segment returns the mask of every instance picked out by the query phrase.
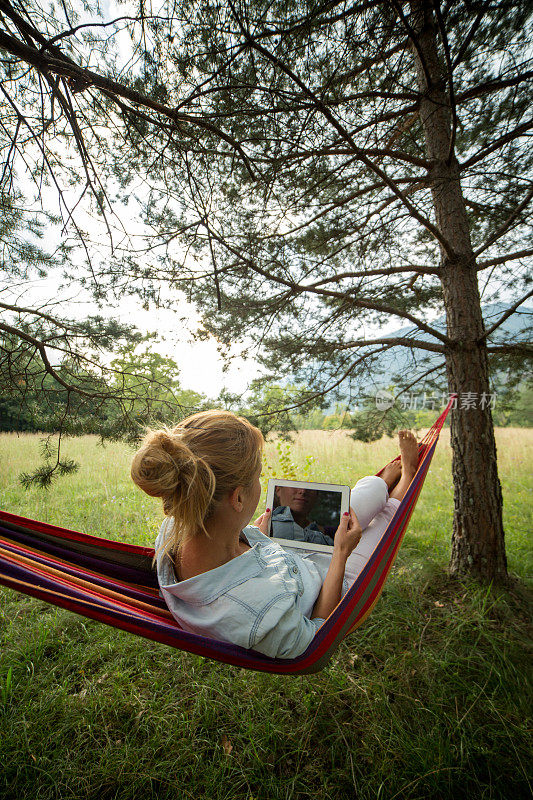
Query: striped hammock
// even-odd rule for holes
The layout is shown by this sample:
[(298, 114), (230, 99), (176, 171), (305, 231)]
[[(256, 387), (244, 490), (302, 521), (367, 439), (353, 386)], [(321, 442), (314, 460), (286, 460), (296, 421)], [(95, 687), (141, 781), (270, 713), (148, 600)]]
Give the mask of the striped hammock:
[(377, 601), (397, 553), (426, 476), (444, 422), (454, 400), (454, 396), (423, 439), (419, 448), (419, 465), (416, 475), (383, 536), (357, 579), (319, 630), (305, 652), (294, 659), (276, 659), (229, 643), (208, 638), (182, 630), (159, 595), (156, 574), (152, 567), (154, 549), (117, 542), (73, 531), (0, 511), (0, 584), (101, 622), (180, 649), (244, 668), (279, 674), (300, 674), (317, 672), (325, 666), (342, 640), (363, 622)]

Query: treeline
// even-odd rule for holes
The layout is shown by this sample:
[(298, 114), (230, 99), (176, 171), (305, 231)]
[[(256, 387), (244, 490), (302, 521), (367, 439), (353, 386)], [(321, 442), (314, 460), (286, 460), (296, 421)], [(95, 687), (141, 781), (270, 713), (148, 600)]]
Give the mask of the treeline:
[[(498, 427), (533, 427), (533, 386), (522, 385), (512, 396), (502, 395), (497, 395), (495, 404), (492, 408), (493, 423)], [(307, 424), (306, 420), (297, 419), (298, 427), (302, 429), (308, 428), (329, 430), (344, 429), (359, 431), (362, 435), (356, 438), (363, 438), (364, 430), (360, 429), (366, 425), (370, 411), (369, 407), (360, 411), (349, 411), (339, 405), (333, 412), (327, 413), (315, 411), (310, 415), (309, 420), (312, 424)], [(390, 412), (394, 427), (396, 422), (400, 422), (406, 426), (415, 429), (427, 428), (432, 425), (442, 406), (434, 409), (401, 410), (395, 414)], [(445, 425), (450, 424), (449, 417)]]
[[(376, 408), (374, 398), (367, 398), (357, 410), (350, 410), (340, 403), (333, 410), (321, 408), (319, 401), (311, 401), (300, 409), (291, 408), (302, 393), (302, 387), (295, 385), (286, 387), (254, 381), (246, 398), (224, 391), (214, 399), (180, 386), (178, 365), (171, 359), (147, 349), (143, 353), (124, 352), (111, 362), (111, 369), (117, 370), (113, 388), (113, 379), (107, 382), (99, 402), (92, 397), (89, 403), (79, 394), (70, 393), (49, 375), (39, 375), (38, 382), (26, 374), (19, 379), (19, 391), (0, 387), (0, 432), (57, 432), (68, 415), (69, 423), (63, 430), (70, 435), (94, 433), (106, 438), (135, 439), (147, 425), (161, 424), (171, 425), (184, 416), (209, 408), (222, 407), (244, 415), (260, 427), (265, 435), (273, 431), (285, 434), (300, 430), (349, 430), (357, 440), (371, 441), (402, 426), (418, 429), (430, 427), (442, 407), (442, 403), (431, 408), (409, 409), (398, 402), (384, 414), (384, 410)], [(491, 411), (496, 426), (533, 427), (533, 386), (524, 384), (510, 394), (497, 394)], [(85, 376), (87, 388), (97, 392), (100, 379), (88, 372)], [(71, 377), (71, 371), (59, 366), (58, 376)]]
[(181, 388), (179, 380), (179, 367), (173, 359), (161, 355), (152, 347), (153, 336), (149, 334), (117, 348), (107, 364), (99, 357), (92, 369), (88, 363), (66, 357), (49, 371), (25, 349), (10, 350), (8, 342), (0, 341), (0, 352), (4, 353), (1, 375), (4, 379), (0, 385), (0, 431), (37, 431), (54, 433), (59, 431), (71, 435), (96, 433), (106, 438), (135, 438), (143, 426), (157, 420), (169, 424), (178, 416), (183, 416), (206, 407), (208, 399), (199, 393)]
[[(208, 408), (221, 407), (246, 416), (267, 435), (272, 432), (288, 437), (295, 431), (305, 429), (348, 429), (356, 440), (372, 441), (403, 427), (418, 429), (430, 426), (447, 400), (447, 394), (435, 385), (426, 391), (401, 392), (399, 387), (360, 399), (348, 409), (341, 401), (332, 412), (329, 396), (317, 395), (299, 383), (279, 385), (272, 376), (253, 380), (244, 396), (223, 390), (218, 397), (211, 398), (181, 386), (178, 363), (157, 352), (157, 337), (153, 334), (131, 333), (113, 329), (110, 324), (98, 319), (90, 323), (108, 347), (83, 360), (67, 354), (51, 369), (46, 369), (31, 343), (14, 343), (9, 335), (0, 338), (0, 431), (23, 431), (67, 435), (96, 434), (103, 438), (136, 442), (148, 425), (171, 425), (191, 414)], [(494, 421), (497, 426), (533, 427), (533, 384), (529, 376), (524, 380), (514, 379), (499, 383), (497, 390), (482, 402), (490, 402)], [(461, 402), (478, 402), (479, 398), (461, 398)]]

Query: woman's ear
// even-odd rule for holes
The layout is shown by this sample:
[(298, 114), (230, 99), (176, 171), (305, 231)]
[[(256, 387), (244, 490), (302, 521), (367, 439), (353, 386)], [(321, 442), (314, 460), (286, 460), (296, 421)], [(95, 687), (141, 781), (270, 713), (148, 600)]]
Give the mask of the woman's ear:
[(233, 491), (229, 493), (229, 502), (234, 511), (238, 513), (242, 512), (244, 505), (244, 486), (237, 486)]

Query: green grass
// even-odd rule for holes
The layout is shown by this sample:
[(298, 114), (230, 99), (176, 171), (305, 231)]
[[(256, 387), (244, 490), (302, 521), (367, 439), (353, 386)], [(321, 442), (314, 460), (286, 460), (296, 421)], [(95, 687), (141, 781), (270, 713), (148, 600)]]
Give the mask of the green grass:
[[(362, 628), (342, 644), (329, 666), (319, 675), (294, 677), (270, 676), (221, 665), (144, 640), (5, 589), (0, 591), (1, 656), (0, 673), (0, 796), (15, 800), (149, 798), (195, 798), (217, 800), (365, 799), (480, 798), (490, 800), (528, 797), (530, 658), (527, 645), (529, 617), (526, 585), (531, 574), (531, 458), (533, 431), (497, 431), (510, 572), (517, 578), (514, 590), (488, 590), (472, 584), (451, 582), (446, 575), (452, 512), (449, 444), (444, 432), (403, 546), (382, 598)], [(92, 438), (67, 442), (64, 454), (82, 461), (80, 473), (60, 480), (47, 494), (38, 490), (23, 491), (17, 481), (18, 473), (36, 463), (38, 436), (0, 436), (0, 505), (4, 509), (98, 535), (140, 543), (152, 543), (160, 518), (159, 505), (132, 488), (128, 475), (129, 449), (117, 443), (101, 449)], [(376, 469), (396, 453), (392, 440), (366, 445), (353, 442), (342, 433), (302, 431), (290, 457), (301, 472), (308, 452), (316, 459), (306, 467), (309, 478), (347, 482)], [(277, 450), (270, 444), (267, 460), (276, 471)]]

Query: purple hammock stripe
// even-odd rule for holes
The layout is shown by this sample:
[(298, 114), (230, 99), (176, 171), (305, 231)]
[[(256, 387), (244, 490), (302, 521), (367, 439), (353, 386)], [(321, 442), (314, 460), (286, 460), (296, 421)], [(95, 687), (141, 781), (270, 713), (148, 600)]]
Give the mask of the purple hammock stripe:
[(134, 606), (128, 606), (127, 601), (118, 601), (103, 595), (98, 595), (96, 589), (94, 593), (82, 587), (62, 582), (54, 576), (49, 576), (40, 572), (37, 567), (33, 570), (25, 565), (5, 561), (2, 566), (3, 574), (17, 580), (29, 583), (28, 577), (31, 577), (32, 585), (39, 586), (98, 607), (112, 614), (117, 613), (135, 617), (139, 620), (150, 621), (155, 615), (157, 624), (166, 627), (175, 628), (174, 621), (166, 622), (163, 618), (159, 617), (156, 609), (151, 612), (145, 611)]
[[(147, 594), (123, 582), (119, 584), (115, 581), (89, 573), (82, 569), (71, 565), (59, 564), (43, 556), (32, 553), (28, 553), (2, 541), (0, 545), (3, 550), (29, 558), (38, 564), (49, 566), (66, 574), (81, 578), (95, 585), (101, 586), (112, 590), (123, 595), (166, 610), (166, 605), (164, 601), (159, 595)], [(4, 533), (0, 525), (0, 534)]]
[[(275, 664), (277, 660), (240, 647), (229, 643), (211, 639), (182, 630), (176, 623), (160, 619), (154, 620), (147, 616), (137, 609), (133, 609), (131, 614), (114, 607), (112, 602), (95, 602), (94, 598), (89, 597), (83, 592), (75, 589), (71, 586), (58, 586), (57, 582), (41, 575), (36, 575), (23, 567), (15, 564), (4, 562), (2, 566), (3, 577), (10, 578), (20, 581), (31, 582), (36, 589), (41, 587), (55, 593), (59, 592), (75, 602), (77, 601), (83, 605), (89, 602), (92, 607), (97, 607), (98, 612), (104, 612), (100, 616), (101, 620), (112, 626), (114, 620), (127, 622), (136, 626), (138, 634), (143, 635), (143, 630), (164, 634), (169, 644), (179, 647), (183, 644), (187, 643), (191, 645), (201, 644), (209, 650), (226, 656), (241, 655), (245, 661), (252, 664), (258, 661), (263, 661), (267, 664)], [(278, 661), (282, 664), (291, 660), (282, 659)], [(84, 614), (83, 610), (77, 613)], [(209, 656), (208, 651), (204, 655)]]
[(44, 552), (69, 561), (103, 575), (130, 583), (135, 583), (153, 588), (158, 588), (157, 578), (154, 572), (126, 566), (93, 556), (86, 555), (82, 552), (71, 550), (66, 543), (60, 544), (62, 540), (57, 539), (57, 544), (47, 541), (43, 542), (38, 534), (34, 535), (33, 531), (25, 532), (20, 530), (20, 526), (16, 526), (19, 530), (13, 530), (13, 526), (0, 522), (0, 531), (9, 538), (31, 547), (38, 547)]

